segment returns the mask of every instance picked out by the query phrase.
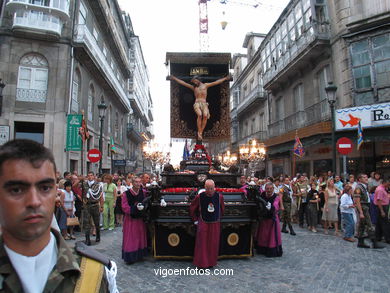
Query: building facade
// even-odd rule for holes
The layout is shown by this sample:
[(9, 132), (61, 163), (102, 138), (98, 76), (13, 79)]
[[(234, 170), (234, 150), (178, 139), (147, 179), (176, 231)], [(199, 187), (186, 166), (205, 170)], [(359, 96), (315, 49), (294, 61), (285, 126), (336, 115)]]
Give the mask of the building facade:
[[(388, 49), (390, 40), (389, 33), (390, 1), (357, 1), (291, 0), (262, 41), (254, 56), (259, 55), (258, 67), (262, 74), (253, 70), (251, 74), (261, 76), (264, 90), (266, 91), (266, 102), (259, 102), (258, 106), (252, 106), (246, 109), (243, 121), (239, 120), (237, 111), (240, 107), (245, 108), (246, 100), (240, 100), (232, 112), (233, 135), (232, 139), (233, 145), (241, 138), (256, 136), (254, 124), (247, 120), (252, 118), (252, 110), (258, 116), (264, 112), (265, 137), (257, 137), (266, 144), (267, 150), (266, 170), (268, 175), (290, 174), (296, 172), (318, 175), (332, 169), (332, 154), (334, 147), (331, 138), (332, 128), (331, 113), (325, 90), (330, 81), (337, 86), (336, 117), (336, 140), (342, 136), (350, 137), (356, 143), (357, 132), (356, 126), (343, 128), (337, 113), (352, 111), (355, 106), (381, 108), (383, 112), (382, 120), (388, 120), (386, 115), (390, 110), (385, 106), (389, 99), (390, 73)], [(390, 152), (389, 143), (389, 122), (373, 123), (364, 133), (365, 142), (362, 148), (357, 152), (355, 143), (353, 152), (348, 156), (347, 165), (348, 173), (357, 173), (362, 170), (369, 171), (377, 170), (383, 173), (388, 173)], [(292, 154), (296, 136), (301, 140), (306, 154), (300, 158)], [(238, 78), (232, 88), (232, 103), (236, 101), (235, 88), (241, 87), (240, 96), (244, 93), (245, 82)], [(342, 173), (342, 156), (336, 153), (336, 173)], [(250, 68), (250, 60), (245, 68)], [(235, 68), (239, 75), (243, 74)]]
[[(98, 172), (98, 164), (89, 162), (85, 156), (90, 149), (99, 148), (101, 122), (97, 105), (103, 100), (107, 106), (103, 124), (102, 163), (103, 172), (131, 171), (138, 167), (133, 163), (135, 154), (140, 156), (140, 151), (134, 152), (135, 148), (141, 149), (142, 142), (149, 138), (145, 135), (141, 140), (135, 140), (128, 130), (134, 108), (131, 99), (137, 89), (131, 88), (131, 81), (135, 70), (145, 71), (145, 64), (138, 64), (132, 61), (133, 45), (131, 39), (135, 36), (131, 26), (131, 22), (127, 21), (116, 0), (107, 1), (33, 0), (13, 0), (3, 1), (0, 22), (0, 76), (5, 82), (3, 111), (0, 118), (1, 124), (9, 127), (9, 138), (33, 138), (53, 150), (59, 171)], [(66, 151), (67, 125), (67, 115), (83, 113), (91, 136), (83, 145), (82, 151)], [(153, 119), (151, 113), (152, 103), (150, 96), (140, 95), (140, 99), (147, 99), (145, 113), (151, 112), (147, 119), (139, 123), (138, 133), (150, 126)], [(144, 80), (143, 90), (148, 87), (148, 79)], [(111, 152), (112, 141), (117, 152)], [(131, 66), (140, 66), (137, 70)]]

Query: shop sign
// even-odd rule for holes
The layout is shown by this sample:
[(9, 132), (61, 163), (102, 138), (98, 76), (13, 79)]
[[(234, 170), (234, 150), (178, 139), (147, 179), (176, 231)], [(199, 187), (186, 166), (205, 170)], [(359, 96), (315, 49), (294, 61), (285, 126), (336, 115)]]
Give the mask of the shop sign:
[(384, 103), (380, 104), (367, 105), (356, 107), (351, 108), (337, 109), (335, 112), (335, 119), (336, 131), (349, 130), (353, 130), (357, 129), (358, 124), (359, 120), (363, 129), (369, 128), (390, 126), (390, 103)]
[(0, 125), (0, 145), (2, 145), (9, 141), (10, 135), (10, 127), (7, 125)]
[(81, 127), (82, 123), (82, 115), (74, 114), (69, 114), (67, 117), (67, 131), (66, 150), (69, 151), (81, 151), (82, 141), (81, 142), (81, 137), (79, 134), (79, 128)]

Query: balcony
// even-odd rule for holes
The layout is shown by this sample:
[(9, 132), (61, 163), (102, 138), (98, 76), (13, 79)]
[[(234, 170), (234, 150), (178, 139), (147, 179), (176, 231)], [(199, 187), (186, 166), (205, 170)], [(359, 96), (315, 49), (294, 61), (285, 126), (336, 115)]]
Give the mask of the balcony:
[(285, 133), (285, 122), (284, 120), (280, 120), (273, 123), (269, 124), (268, 128), (269, 132), (269, 136), (271, 137), (278, 136), (284, 133)]
[(16, 0), (10, 0), (6, 6), (8, 12), (13, 13), (17, 13), (21, 11), (24, 12), (29, 11), (33, 11), (37, 13), (40, 12), (47, 16), (53, 16), (57, 19), (61, 20), (63, 22), (70, 20), (69, 13), (69, 0), (54, 0), (46, 1)]
[(263, 88), (263, 87), (258, 85), (247, 95), (245, 96), (243, 101), (237, 106), (237, 115), (239, 115), (247, 110), (252, 107), (258, 105), (261, 101), (265, 101), (266, 97), (266, 94)]
[(277, 88), (279, 83), (286, 82), (289, 76), (294, 74), (303, 68), (308, 64), (324, 53), (324, 48), (330, 48), (330, 25), (327, 23), (318, 23), (312, 22), (310, 27), (307, 28), (297, 40), (289, 44), (287, 50), (275, 61), (271, 65), (264, 74), (264, 88), (267, 90), (272, 90)]
[(21, 88), (17, 88), (16, 91), (16, 101), (31, 102), (39, 102), (44, 103), (46, 100), (47, 92), (46, 90), (26, 89)]
[(284, 119), (285, 123), (284, 122), (285, 127), (284, 131), (287, 132), (294, 130), (303, 126), (305, 122), (305, 112), (301, 111), (299, 111), (289, 116)]
[(128, 111), (130, 111), (130, 104), (128, 98), (122, 85), (119, 81), (116, 75), (113, 71), (111, 67), (108, 63), (102, 51), (98, 45), (94, 37), (85, 25), (77, 25), (75, 37), (74, 38), (74, 42), (80, 44), (85, 47), (86, 51), (88, 52), (89, 58), (93, 60), (95, 67), (102, 69), (98, 71), (100, 71), (111, 86), (112, 90), (117, 94), (121, 101), (123, 105), (125, 105)]
[(254, 139), (255, 139), (260, 142), (262, 142), (268, 139), (268, 135), (267, 131), (263, 131), (261, 130), (247, 136), (243, 137), (239, 139), (239, 144), (247, 144), (249, 140)]
[(330, 109), (326, 99), (320, 102), (308, 107), (303, 111), (297, 112), (283, 119), (273, 123), (269, 125), (269, 132), (271, 137), (279, 136), (294, 130), (301, 128), (323, 121), (330, 120)]
[(145, 141), (145, 138), (136, 126), (132, 123), (127, 123), (127, 136), (128, 138), (136, 143), (141, 143)]
[(41, 12), (24, 10), (20, 10), (15, 12), (13, 21), (12, 30), (15, 31), (21, 31), (36, 32), (48, 34), (53, 34), (58, 39), (61, 35), (63, 22), (56, 16)]

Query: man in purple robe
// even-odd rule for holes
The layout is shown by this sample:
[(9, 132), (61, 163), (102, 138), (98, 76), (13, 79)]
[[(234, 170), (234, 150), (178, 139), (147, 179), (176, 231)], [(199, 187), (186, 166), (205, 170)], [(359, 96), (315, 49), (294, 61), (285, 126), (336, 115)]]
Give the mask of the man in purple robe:
[(266, 207), (267, 211), (264, 219), (260, 221), (257, 232), (255, 238), (256, 245), (256, 249), (259, 254), (263, 254), (270, 257), (282, 256), (283, 252), (282, 248), (281, 235), (280, 222), (278, 214), (279, 209), (282, 207), (279, 194), (274, 192), (274, 186), (272, 182), (265, 183), (265, 192), (261, 193), (261, 197), (266, 203)]
[(133, 186), (125, 192), (122, 201), (122, 209), (124, 213), (123, 232), (123, 236), (122, 257), (126, 263), (132, 263), (141, 259), (147, 255), (147, 241), (146, 226), (142, 218), (142, 211), (144, 208), (142, 202), (145, 197), (144, 191), (141, 187), (141, 178), (135, 177), (133, 180)]
[(224, 211), (224, 202), (222, 194), (215, 191), (215, 184), (213, 180), (206, 180), (205, 185), (205, 191), (197, 195), (191, 203), (190, 212), (191, 217), (197, 227), (193, 264), (199, 268), (209, 268), (216, 265), (219, 251), (220, 235), (221, 228), (220, 225), (220, 220)]

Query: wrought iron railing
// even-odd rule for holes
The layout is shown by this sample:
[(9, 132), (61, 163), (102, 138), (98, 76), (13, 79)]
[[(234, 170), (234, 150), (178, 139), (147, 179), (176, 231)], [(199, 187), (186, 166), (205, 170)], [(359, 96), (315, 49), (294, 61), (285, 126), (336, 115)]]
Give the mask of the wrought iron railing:
[(26, 89), (21, 88), (17, 88), (16, 91), (16, 99), (17, 101), (34, 102), (40, 102), (44, 103), (46, 101), (47, 91), (47, 90)]

